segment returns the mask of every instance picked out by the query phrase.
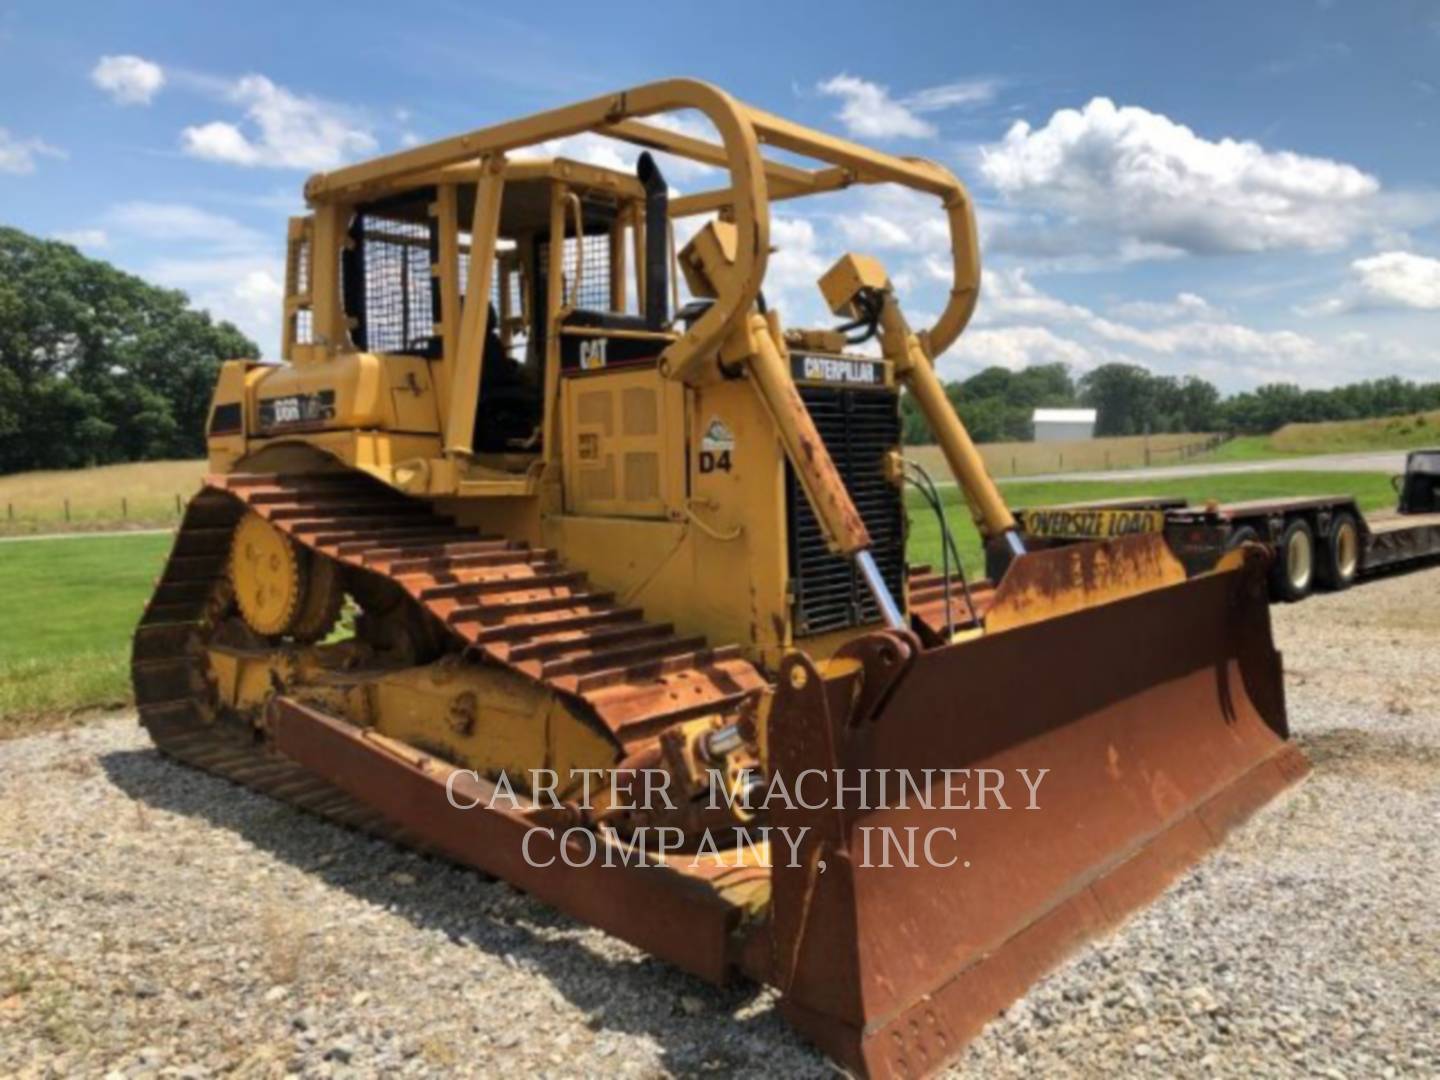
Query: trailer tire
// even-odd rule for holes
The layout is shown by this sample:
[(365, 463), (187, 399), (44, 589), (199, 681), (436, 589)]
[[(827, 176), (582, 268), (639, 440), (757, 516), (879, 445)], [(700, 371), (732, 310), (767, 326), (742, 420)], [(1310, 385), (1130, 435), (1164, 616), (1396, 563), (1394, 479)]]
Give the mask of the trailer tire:
[(1308, 596), (1314, 584), (1316, 558), (1314, 531), (1305, 518), (1295, 518), (1286, 525), (1276, 545), (1271, 570), (1271, 592), (1274, 599), (1289, 602), (1301, 600)]
[(1341, 513), (1334, 517), (1324, 543), (1317, 569), (1318, 580), (1327, 590), (1339, 591), (1348, 588), (1357, 578), (1360, 564), (1361, 538), (1358, 522), (1353, 514)]

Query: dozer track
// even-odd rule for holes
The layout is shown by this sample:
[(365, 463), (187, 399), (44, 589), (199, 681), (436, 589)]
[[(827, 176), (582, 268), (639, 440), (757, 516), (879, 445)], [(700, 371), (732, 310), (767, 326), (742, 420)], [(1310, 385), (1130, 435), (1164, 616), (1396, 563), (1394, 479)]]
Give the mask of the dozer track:
[(345, 823), (383, 832), (377, 815), (275, 754), (263, 753), (252, 725), (217, 710), (206, 670), (205, 652), (236, 523), (251, 509), (315, 554), (394, 582), (447, 631), (457, 651), (509, 669), (582, 704), (627, 749), (648, 741), (676, 722), (707, 714), (736, 712), (765, 687), (766, 679), (733, 645), (709, 646), (703, 638), (679, 634), (671, 624), (646, 621), (640, 608), (619, 603), (613, 593), (591, 587), (583, 573), (566, 567), (552, 550), (483, 534), (435, 511), (426, 501), (408, 497), (356, 473), (300, 475), (242, 474), (211, 476), (188, 507), (168, 561), (134, 638), (132, 670), (141, 721), (164, 753)]

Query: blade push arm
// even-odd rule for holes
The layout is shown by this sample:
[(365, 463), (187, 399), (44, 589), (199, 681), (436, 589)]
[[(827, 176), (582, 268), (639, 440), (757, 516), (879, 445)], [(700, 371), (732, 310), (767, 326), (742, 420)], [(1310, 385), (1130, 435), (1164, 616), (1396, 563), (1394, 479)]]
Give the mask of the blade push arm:
[[(902, 629), (906, 624), (903, 612), (885, 584), (869, 550), (873, 540), (791, 378), (786, 351), (777, 316), (751, 313), (745, 321), (734, 323), (720, 350), (721, 363), (744, 366), (760, 399), (774, 423), (776, 433), (830, 549), (834, 553), (852, 558), (890, 626)], [(693, 295), (702, 297), (716, 295), (735, 271), (734, 254), (736, 241), (734, 225), (714, 220), (699, 231), (680, 254), (679, 261)]]
[(902, 384), (910, 391), (966, 500), (980, 532), (987, 541), (1002, 542), (1012, 555), (1024, 554), (1015, 519), (986, 468), (978, 450), (951, 405), (928, 354), (906, 320), (882, 266), (872, 257), (850, 254), (841, 258), (821, 280), (822, 292), (835, 313), (848, 316), (864, 308), (877, 314), (882, 350)]
[(792, 380), (777, 321), (755, 314), (749, 325), (748, 367), (758, 393), (774, 422), (778, 436), (832, 553), (851, 557), (891, 628), (902, 628), (907, 625), (903, 612), (886, 585), (870, 550), (873, 540)]

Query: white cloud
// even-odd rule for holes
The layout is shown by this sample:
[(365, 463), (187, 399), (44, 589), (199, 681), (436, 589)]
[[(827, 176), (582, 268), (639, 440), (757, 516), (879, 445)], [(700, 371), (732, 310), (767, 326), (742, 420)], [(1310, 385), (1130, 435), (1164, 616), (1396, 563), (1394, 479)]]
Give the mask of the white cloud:
[(1375, 309), (1401, 309), (1440, 310), (1440, 260), (1403, 251), (1388, 251), (1379, 254), (1354, 260), (1350, 265), (1350, 279), (1339, 295), (1297, 308), (1301, 315), (1328, 315)]
[(880, 213), (872, 212), (863, 212), (857, 215), (841, 218), (842, 230), (850, 241), (863, 248), (881, 250), (909, 248), (913, 242), (912, 237), (900, 223)]
[(1119, 362), (1138, 364), (1163, 374), (1202, 376), (1230, 389), (1265, 381), (1285, 381), (1313, 385), (1329, 385), (1349, 372), (1356, 378), (1374, 375), (1373, 358), (1290, 330), (1264, 330), (1227, 319), (1225, 314), (1194, 293), (1181, 293), (1174, 302), (1140, 302), (1115, 308), (1140, 318), (1149, 326), (1102, 316), (1085, 305), (1069, 302), (1037, 288), (1021, 268), (1002, 268), (987, 272), (974, 325), (940, 361), (948, 377), (959, 377), (971, 369), (997, 364), (1016, 370), (1034, 364), (1062, 362), (1082, 371), (1104, 363)]
[(370, 129), (348, 109), (316, 99), (299, 96), (263, 76), (251, 74), (225, 87), (223, 96), (230, 102), (244, 107), (245, 124), (216, 120), (182, 130), (181, 139), (184, 152), (204, 159), (241, 165), (320, 170), (331, 169), (357, 156), (375, 151), (378, 144)]
[(6, 129), (0, 126), (0, 172), (21, 175), (33, 173), (36, 168), (36, 157), (45, 156), (64, 159), (67, 155), (64, 151), (49, 144), (38, 138), (22, 138), (13, 135)]
[(114, 206), (105, 215), (105, 222), (116, 231), (130, 236), (176, 244), (201, 243), (231, 250), (238, 248), (250, 249), (265, 243), (267, 239), (257, 231), (230, 218), (189, 204), (140, 201), (131, 201)]
[(975, 79), (954, 82), (924, 89), (903, 99), (903, 104), (914, 112), (929, 112), (965, 106), (984, 104), (994, 99), (999, 89), (999, 81), (994, 79)]
[(91, 81), (108, 95), (119, 105), (148, 105), (165, 84), (165, 75), (161, 65), (134, 55), (107, 55), (101, 57), (91, 72)]
[(840, 98), (843, 102), (838, 117), (850, 135), (863, 138), (890, 138), (897, 137), (928, 138), (938, 133), (934, 125), (918, 116), (905, 106), (891, 97), (887, 88), (872, 82), (842, 73), (820, 84), (817, 89), (823, 94)]
[(999, 142), (981, 150), (980, 171), (1011, 205), (1041, 212), (1044, 223), (1010, 232), (1004, 238), (1013, 251), (1030, 244), (1047, 242), (1073, 250), (1118, 251), (1128, 242), (1132, 255), (1202, 254), (1335, 249), (1378, 229), (1436, 220), (1440, 205), (1429, 196), (1386, 196), (1377, 178), (1348, 163), (1265, 148), (1254, 141), (1210, 140), (1161, 114), (1096, 97), (1081, 109), (1059, 109), (1042, 128), (1018, 121)]
[(986, 103), (994, 98), (999, 86), (996, 80), (982, 79), (956, 82), (923, 89), (901, 100), (892, 97), (888, 87), (848, 74), (839, 74), (817, 85), (819, 93), (841, 99), (842, 103), (838, 117), (849, 134), (862, 138), (930, 138), (937, 134), (937, 127), (920, 114)]
[(270, 312), (278, 312), (284, 298), (284, 287), (278, 276), (266, 269), (252, 269), (242, 274), (235, 283), (232, 293), (237, 302), (252, 307), (263, 307)]
[[(639, 155), (645, 149), (640, 146), (593, 132), (585, 132), (546, 142), (537, 147), (547, 156), (567, 158), (633, 175)], [(658, 151), (651, 152), (667, 181), (692, 181), (717, 174), (718, 169), (692, 159)], [(644, 123), (682, 135), (714, 143), (720, 141), (711, 124), (683, 115), (663, 114), (644, 118)]]
[(102, 249), (108, 246), (109, 238), (105, 230), (98, 228), (81, 228), (79, 229), (59, 231), (53, 234), (55, 239), (79, 248), (96, 249)]
[(283, 284), (283, 231), (271, 236), (224, 215), (186, 203), (133, 201), (115, 205), (103, 215), (104, 232), (120, 254), (137, 249), (146, 253), (142, 259), (124, 259), (140, 275), (165, 286), (183, 290), (197, 306), (211, 312), (217, 318), (231, 321), (260, 345), (262, 355), (274, 355), (278, 348)]
[(1222, 313), (1202, 297), (1192, 292), (1179, 292), (1172, 301), (1125, 301), (1114, 306), (1112, 312), (1116, 317), (1142, 322), (1161, 322), (1184, 318), (1218, 318)]
[[(1314, 340), (1290, 331), (1262, 331), (1216, 318), (1216, 313), (1200, 298), (1188, 293), (1189, 302), (1176, 302), (1169, 323), (1153, 327), (1138, 326), (1099, 315), (1088, 307), (1063, 301), (1036, 288), (1021, 268), (995, 270), (987, 275), (982, 286), (981, 309), (987, 321), (1017, 321), (1071, 324), (1106, 344), (1140, 349), (1155, 356), (1183, 360), (1200, 356), (1241, 356), (1266, 357), (1304, 363), (1314, 358), (1318, 351)], [(1149, 313), (1159, 315), (1158, 306)]]
[(186, 154), (210, 160), (249, 165), (259, 164), (259, 152), (236, 126), (227, 122), (215, 121), (201, 125), (188, 127), (182, 133), (182, 141)]
[(260, 252), (227, 255), (198, 250), (165, 257), (148, 263), (141, 271), (144, 276), (166, 286), (183, 290), (196, 306), (209, 311), (215, 318), (230, 321), (258, 343), (262, 357), (276, 355), (279, 347), (283, 265), (281, 257)]
[(1082, 372), (1110, 359), (1074, 340), (1058, 335), (1046, 327), (1031, 325), (999, 328), (978, 328), (965, 333), (955, 347), (942, 356), (937, 366), (940, 376), (947, 379), (963, 378), (968, 372), (966, 368), (982, 368), (997, 365), (1015, 371), (1031, 366), (1052, 363), (1063, 363)]
[(910, 190), (887, 185), (873, 188), (868, 187), (849, 194), (848, 208), (834, 215), (844, 242), (851, 247), (868, 253), (885, 252), (903, 252), (909, 255), (947, 256), (950, 249), (949, 228), (945, 214), (935, 198)]
[(1354, 261), (1351, 266), (1358, 279), (1359, 292), (1364, 301), (1374, 306), (1403, 307), (1440, 311), (1440, 260), (1401, 251), (1391, 251)]
[(768, 304), (779, 309), (788, 325), (801, 326), (827, 325), (834, 321), (825, 306), (818, 288), (818, 281), (834, 261), (834, 256), (828, 256), (814, 223), (806, 218), (772, 214), (770, 225), (770, 238), (773, 251), (768, 260), (764, 288)]

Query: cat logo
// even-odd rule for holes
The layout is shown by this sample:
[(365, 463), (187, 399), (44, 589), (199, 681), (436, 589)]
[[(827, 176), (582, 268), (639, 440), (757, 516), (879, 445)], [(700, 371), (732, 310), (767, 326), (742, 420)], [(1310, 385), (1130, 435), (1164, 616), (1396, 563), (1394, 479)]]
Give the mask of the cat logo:
[(607, 362), (606, 355), (606, 347), (609, 339), (603, 338), (579, 341), (579, 365), (582, 370), (596, 370), (604, 368)]

